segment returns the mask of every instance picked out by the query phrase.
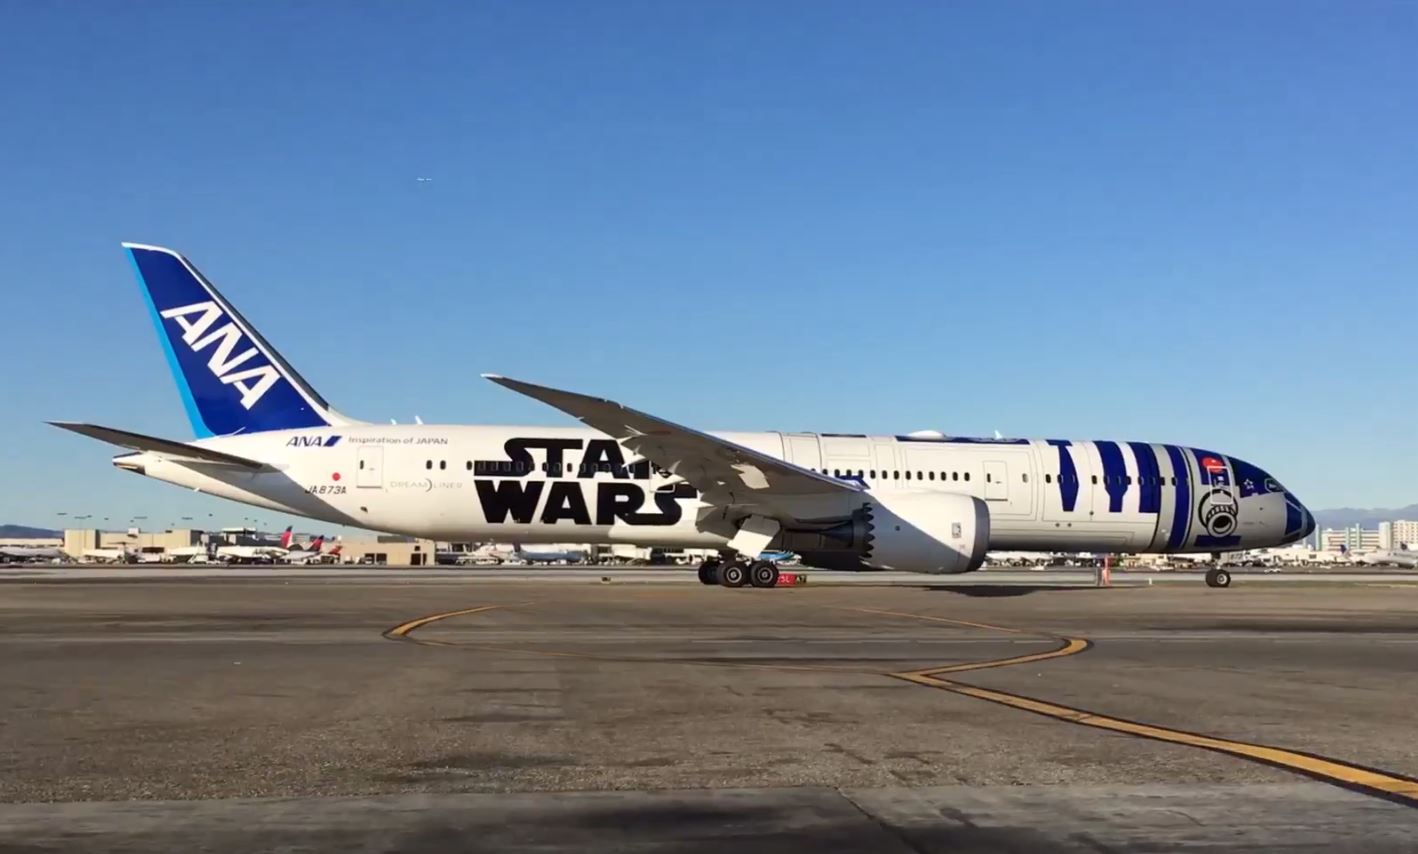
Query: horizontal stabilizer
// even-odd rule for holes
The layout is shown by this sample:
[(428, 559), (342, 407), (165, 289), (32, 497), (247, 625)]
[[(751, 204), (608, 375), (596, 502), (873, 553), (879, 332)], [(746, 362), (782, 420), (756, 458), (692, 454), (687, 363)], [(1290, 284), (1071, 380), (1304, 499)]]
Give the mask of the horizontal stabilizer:
[(121, 447), (152, 453), (177, 461), (196, 461), (234, 466), (252, 470), (258, 470), (266, 467), (265, 463), (247, 458), (177, 441), (148, 436), (118, 429), (77, 422), (48, 422), (54, 426)]

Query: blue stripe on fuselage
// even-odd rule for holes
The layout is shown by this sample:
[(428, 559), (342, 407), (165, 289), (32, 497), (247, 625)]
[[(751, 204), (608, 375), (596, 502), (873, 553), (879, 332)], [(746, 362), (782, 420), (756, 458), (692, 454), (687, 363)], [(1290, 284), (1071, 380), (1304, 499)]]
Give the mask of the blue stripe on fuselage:
[(1184, 545), (1191, 516), (1189, 470), (1183, 452), (1176, 446), (1165, 446), (1173, 471), (1173, 476), (1176, 480), (1174, 513), (1167, 544), (1167, 550), (1176, 550)]
[(1063, 511), (1070, 512), (1075, 510), (1079, 488), (1077, 471), (1068, 448), (1071, 443), (1067, 440), (1047, 440), (1048, 444), (1057, 448), (1059, 455), (1059, 466), (1058, 483)]
[(1137, 461), (1138, 473), (1138, 481), (1140, 489), (1140, 513), (1156, 513), (1160, 512), (1161, 496), (1161, 486), (1159, 480), (1159, 468), (1154, 450), (1149, 443), (1129, 442), (1129, 446), (1133, 451)]
[(1116, 443), (1108, 441), (1095, 441), (1103, 468), (1105, 489), (1109, 497), (1109, 513), (1120, 513), (1128, 487), (1126, 480), (1126, 468), (1121, 450)]

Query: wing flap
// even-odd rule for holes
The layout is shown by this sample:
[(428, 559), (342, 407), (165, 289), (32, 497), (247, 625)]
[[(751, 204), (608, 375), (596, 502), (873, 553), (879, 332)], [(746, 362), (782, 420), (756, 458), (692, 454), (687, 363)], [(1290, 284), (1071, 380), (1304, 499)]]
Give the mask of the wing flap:
[(188, 461), (235, 466), (253, 471), (266, 468), (266, 464), (259, 461), (203, 447), (102, 426), (76, 422), (57, 422), (47, 422), (54, 426), (117, 446), (156, 454), (175, 461)]

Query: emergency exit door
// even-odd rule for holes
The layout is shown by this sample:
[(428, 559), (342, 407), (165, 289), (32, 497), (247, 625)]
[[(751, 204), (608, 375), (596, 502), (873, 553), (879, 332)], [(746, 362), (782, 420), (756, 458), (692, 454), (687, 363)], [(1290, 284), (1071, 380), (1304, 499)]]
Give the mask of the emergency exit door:
[(357, 454), (357, 468), (356, 485), (361, 488), (382, 488), (382, 474), (383, 450), (382, 446), (365, 446), (358, 449)]

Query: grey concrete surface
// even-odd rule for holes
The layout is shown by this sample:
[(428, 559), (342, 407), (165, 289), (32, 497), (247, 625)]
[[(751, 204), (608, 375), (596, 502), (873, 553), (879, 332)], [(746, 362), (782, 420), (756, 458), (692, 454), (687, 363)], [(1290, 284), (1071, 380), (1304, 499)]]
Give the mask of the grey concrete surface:
[[(428, 581), (444, 584), (454, 581), (485, 583), (575, 583), (698, 584), (693, 567), (647, 566), (551, 566), (435, 567), (303, 566), (297, 565), (241, 566), (166, 564), (103, 565), (22, 564), (0, 567), (0, 582), (51, 581), (87, 582), (113, 580), (236, 580), (309, 578), (383, 580), (397, 577), (401, 582)], [(998, 584), (1081, 585), (1094, 587), (1096, 578), (1094, 569), (1069, 568), (1029, 569), (991, 567), (969, 574), (936, 576), (905, 572), (845, 572), (786, 566), (784, 571), (806, 575), (813, 586), (894, 586), (921, 587), (943, 584), (975, 586)], [(1228, 568), (1237, 584), (1336, 583), (1418, 585), (1418, 571), (1404, 569), (1290, 567), (1276, 573), (1254, 568)], [(1157, 584), (1203, 585), (1204, 570), (1114, 570), (1111, 577), (1116, 586), (1143, 586)]]
[[(1160, 725), (1316, 753), (1418, 777), (1418, 745), (1412, 737), (1418, 683), (1418, 587), (1252, 585), (1219, 591), (1191, 585), (1095, 589), (1018, 584), (752, 589), (418, 580), (388, 575), (371, 578), (305, 577), (107, 582), (18, 582), (0, 585), (0, 799), (0, 850), (195, 850), (187, 842), (209, 833), (215, 850), (405, 850), (424, 833), (467, 851), (584, 844), (585, 810), (620, 810), (613, 846), (748, 844), (743, 838), (833, 850), (888, 850), (886, 838), (923, 850), (1051, 850), (1122, 850), (1337, 850), (1325, 840), (1363, 841), (1371, 851), (1407, 838), (1418, 851), (1418, 811), (1304, 779), (1288, 771), (1192, 748), (1103, 732), (894, 679), (889, 673), (1053, 649), (1056, 635), (1088, 638), (1094, 647), (1069, 658), (959, 674), (962, 681)], [(389, 834), (354, 843), (341, 810), (388, 814)], [(402, 642), (382, 637), (392, 627), (426, 615), (487, 606), (491, 609), (425, 624)], [(478, 823), (507, 810), (526, 818), (495, 832)], [(350, 807), (350, 797), (376, 797), (381, 809)], [(1161, 822), (1177, 845), (1151, 845)], [(703, 837), (675, 836), (682, 824)], [(785, 837), (765, 828), (782, 819)], [(87, 826), (95, 836), (63, 837)]]
[(1357, 851), (1385, 854), (1413, 851), (1418, 819), (1412, 810), (1312, 783), (1239, 786), (969, 787), (862, 789), (798, 788), (524, 794), (428, 794), (310, 799), (0, 805), (0, 850), (14, 852), (245, 852), (249, 851), (442, 852), (536, 851), (575, 854), (606, 851), (733, 852), (877, 852), (881, 854), (1001, 852), (1243, 851), (1316, 852)]

